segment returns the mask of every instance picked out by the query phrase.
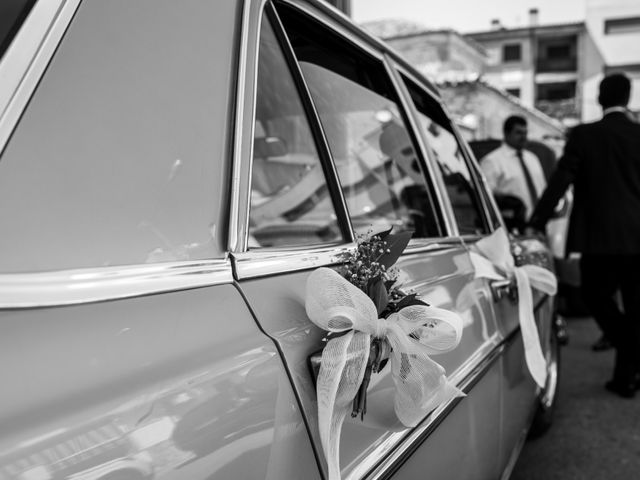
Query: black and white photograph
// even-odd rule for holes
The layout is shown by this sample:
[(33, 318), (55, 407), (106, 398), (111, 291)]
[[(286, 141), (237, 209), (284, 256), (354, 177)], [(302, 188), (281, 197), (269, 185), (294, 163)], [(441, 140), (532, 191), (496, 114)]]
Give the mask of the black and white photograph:
[(0, 480), (640, 480), (640, 0), (49, 0), (0, 0)]

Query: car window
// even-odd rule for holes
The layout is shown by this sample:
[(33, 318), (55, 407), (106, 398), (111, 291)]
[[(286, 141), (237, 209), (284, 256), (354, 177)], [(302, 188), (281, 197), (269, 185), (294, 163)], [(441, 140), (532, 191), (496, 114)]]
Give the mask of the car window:
[(0, 59), (2, 58), (35, 3), (35, 0), (3, 0), (0, 3)]
[(304, 109), (282, 50), (270, 23), (264, 18), (261, 29), (252, 173), (251, 200), (249, 232), (249, 248), (279, 246), (311, 245), (338, 241), (342, 239), (337, 219), (318, 153)]
[(449, 119), (436, 100), (407, 78), (403, 78), (417, 111), (420, 126), (434, 155), (438, 166), (442, 174), (448, 195), (450, 199), (460, 234), (464, 235), (488, 233), (481, 210), (481, 203), (471, 175), (470, 169), (463, 154), (462, 148), (453, 132), (453, 128)]
[(282, 19), (320, 118), (336, 167), (354, 230), (358, 235), (393, 227), (395, 231), (414, 230), (414, 237), (430, 237), (439, 235), (438, 223), (417, 152), (408, 131), (392, 84), (381, 62), (367, 56), (320, 26), (282, 7)]
[(225, 228), (228, 179), (224, 162), (228, 159), (230, 131), (228, 108), (232, 84), (237, 6), (236, 0), (164, 2), (152, 0), (83, 0), (0, 158), (0, 272), (24, 272), (201, 259), (223, 256), (226, 248)]

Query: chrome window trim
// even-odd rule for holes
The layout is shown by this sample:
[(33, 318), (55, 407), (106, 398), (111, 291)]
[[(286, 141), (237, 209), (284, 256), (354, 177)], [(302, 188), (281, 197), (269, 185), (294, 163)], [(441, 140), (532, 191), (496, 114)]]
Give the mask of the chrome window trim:
[[(457, 397), (438, 407), (418, 426), (408, 431), (394, 433), (387, 438), (354, 469), (346, 476), (344, 480), (356, 480), (364, 478), (368, 480), (380, 480), (389, 478), (403, 462), (404, 458), (411, 454), (437, 427), (455, 407), (461, 398)], [(496, 333), (482, 344), (469, 359), (449, 376), (449, 380), (467, 394), (473, 387), (500, 357), (507, 346), (500, 333)]]
[[(236, 276), (238, 280), (285, 274), (317, 268), (323, 266), (329, 266), (342, 264), (346, 253), (354, 252), (357, 246), (355, 242), (342, 244), (311, 247), (307, 246), (303, 247), (261, 248), (244, 252), (232, 253), (231, 258)], [(458, 237), (444, 237), (440, 238), (432, 238), (412, 239), (405, 250), (403, 256), (449, 249), (457, 246), (464, 247), (463, 241)]]
[(413, 131), (427, 168), (426, 174), (430, 177), (424, 180), (432, 184), (437, 205), (434, 205), (434, 210), (437, 210), (444, 222), (445, 235), (452, 236), (458, 235), (458, 230), (449, 199), (443, 193), (443, 183), (440, 176), (435, 174), (437, 167), (434, 159), (434, 155), (428, 144), (426, 139), (419, 127), (419, 123), (415, 106), (405, 85), (396, 68), (396, 65), (387, 54), (384, 59), (385, 67), (393, 85), (397, 92), (402, 106), (406, 113), (409, 121), (409, 126)]
[(154, 264), (111, 267), (87, 268), (49, 272), (0, 274), (0, 309), (18, 309), (74, 305), (114, 300), (175, 291), (233, 283), (233, 278), (230, 260), (226, 259), (176, 262)]
[[(231, 182), (231, 190), (229, 224), (229, 251), (243, 251), (247, 249), (249, 218), (248, 211), (250, 204), (250, 198), (251, 160), (253, 156), (254, 119), (256, 106), (259, 46), (262, 15), (267, 0), (261, 0), (257, 2), (246, 0), (243, 4), (240, 39), (235, 105), (235, 117)], [(243, 171), (242, 167), (244, 162), (248, 162), (248, 167)], [(256, 24), (254, 32), (251, 27)], [(243, 186), (245, 194), (242, 199)], [(251, 79), (247, 78), (251, 72)], [(258, 13), (253, 14), (256, 8)], [(241, 204), (241, 198), (245, 204)]]
[(37, 2), (34, 6), (0, 62), (0, 83), (3, 87), (0, 91), (0, 154), (3, 152), (28, 103), (45, 71), (81, 0), (50, 0)]
[(442, 237), (438, 238), (424, 238), (412, 239), (406, 248), (403, 255), (407, 255), (425, 253), (448, 249), (459, 246), (463, 246), (464, 244), (460, 237)]
[(356, 243), (313, 247), (307, 247), (261, 248), (244, 252), (235, 253), (231, 255), (235, 274), (239, 280), (291, 273), (326, 266), (336, 265), (343, 263), (343, 256), (347, 253), (355, 251)]

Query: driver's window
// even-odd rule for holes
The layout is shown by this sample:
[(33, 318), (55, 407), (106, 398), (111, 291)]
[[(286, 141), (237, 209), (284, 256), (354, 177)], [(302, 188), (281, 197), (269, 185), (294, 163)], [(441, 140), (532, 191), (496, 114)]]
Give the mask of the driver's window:
[(336, 216), (314, 140), (290, 71), (271, 25), (265, 18), (262, 24), (260, 48), (252, 173), (251, 200), (249, 235), (249, 248), (279, 246), (311, 245), (336, 242), (342, 239)]

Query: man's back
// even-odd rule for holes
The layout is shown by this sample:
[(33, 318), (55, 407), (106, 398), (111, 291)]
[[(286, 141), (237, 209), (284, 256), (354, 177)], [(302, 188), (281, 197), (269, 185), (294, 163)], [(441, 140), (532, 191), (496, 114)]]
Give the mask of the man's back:
[[(615, 112), (607, 115), (598, 122), (576, 126), (571, 134), (558, 168), (557, 177), (550, 182), (549, 191), (567, 188), (564, 184), (568, 173), (573, 177), (575, 200), (571, 221), (568, 247), (573, 251), (602, 254), (640, 254), (640, 124), (634, 123), (622, 112)], [(547, 205), (541, 205), (548, 199), (543, 199), (532, 220), (535, 224), (536, 215), (546, 216)]]

